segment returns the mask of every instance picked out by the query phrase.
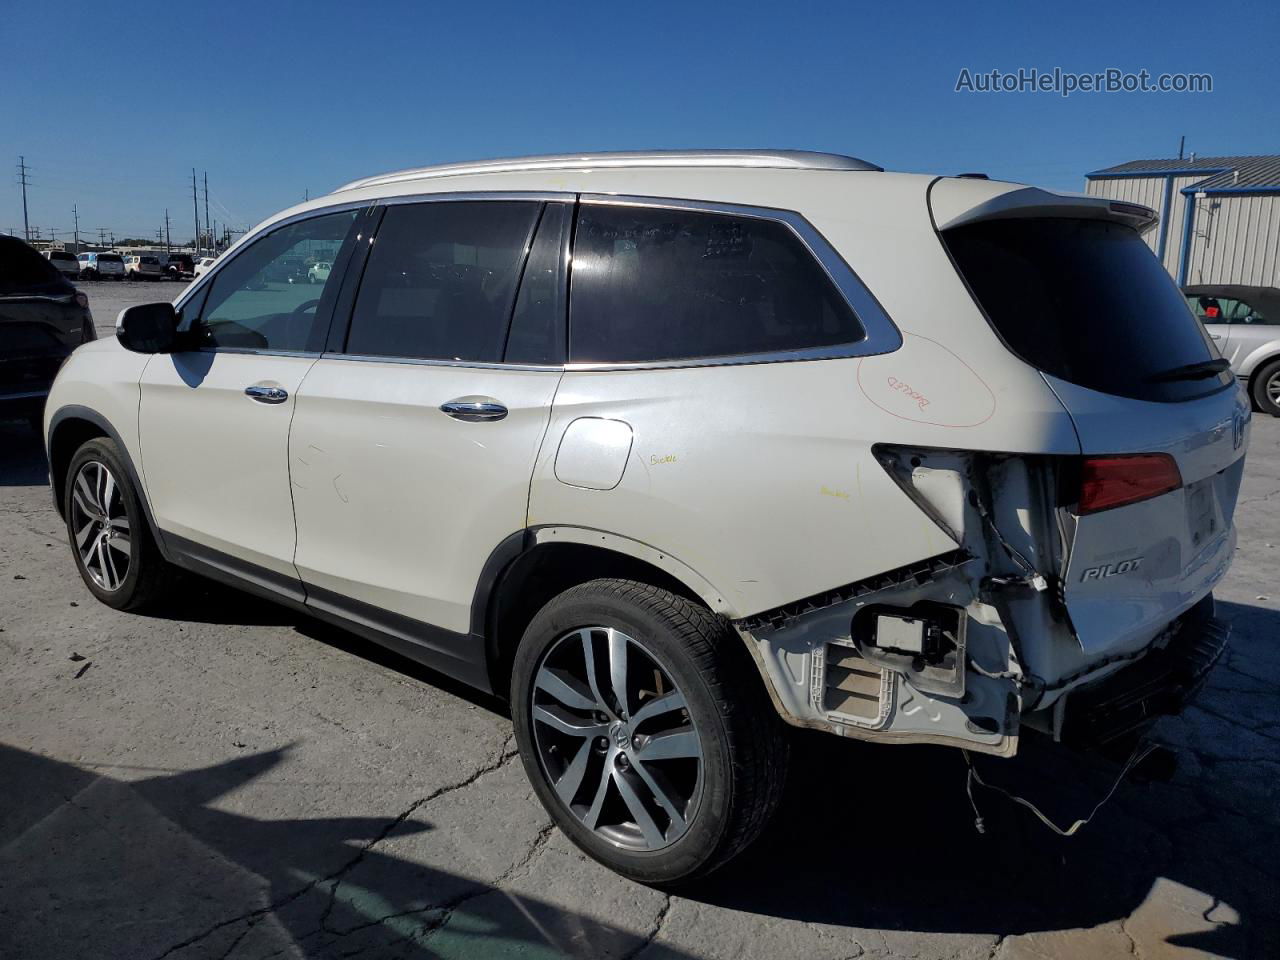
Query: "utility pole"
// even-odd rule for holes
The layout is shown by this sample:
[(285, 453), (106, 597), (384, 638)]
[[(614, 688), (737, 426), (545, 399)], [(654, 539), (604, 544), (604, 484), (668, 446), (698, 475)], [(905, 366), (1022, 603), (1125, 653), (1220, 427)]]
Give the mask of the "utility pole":
[[(204, 190), (205, 212), (205, 227), (207, 232), (209, 232), (210, 246), (214, 246), (213, 233), (211, 227), (211, 222), (209, 214), (209, 199), (208, 194), (207, 171), (204, 171)], [(216, 256), (216, 249), (211, 251), (212, 255)]]
[(27, 174), (29, 169), (25, 164), (25, 157), (20, 154), (18, 169), (23, 201), (24, 227), (25, 240), (30, 241), (30, 231), (28, 218), (27, 199), (27, 194), (26, 189), (29, 183)]
[(166, 252), (167, 254), (171, 254), (170, 225), (170, 220), (168, 210), (166, 207), (164, 220), (165, 224), (164, 228)]
[(74, 234), (74, 241), (76, 249), (75, 253), (79, 254), (80, 250), (79, 244), (78, 223), (78, 211), (76, 205), (73, 204)]
[(195, 231), (193, 243), (196, 258), (201, 255), (200, 244), (200, 230), (199, 209), (197, 193), (197, 185), (195, 168), (193, 166), (192, 172), (193, 206), (195, 225)]
[(107, 229), (104, 227), (96, 228), (99, 234), (99, 246), (106, 247), (106, 239)]

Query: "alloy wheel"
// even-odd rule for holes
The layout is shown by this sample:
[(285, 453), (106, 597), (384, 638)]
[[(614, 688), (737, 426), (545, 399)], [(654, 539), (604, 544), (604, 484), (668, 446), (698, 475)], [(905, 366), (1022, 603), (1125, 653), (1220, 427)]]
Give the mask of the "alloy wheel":
[(1280, 370), (1278, 370), (1270, 376), (1265, 386), (1266, 395), (1273, 404), (1280, 406)]
[(630, 850), (651, 851), (670, 846), (687, 831), (697, 811), (702, 783), (703, 752), (701, 738), (691, 719), (684, 694), (655, 655), (640, 642), (613, 627), (593, 626), (574, 630), (553, 643), (537, 667), (530, 704), (532, 725), (540, 765), (560, 802), (582, 824), (610, 843)]
[(80, 561), (96, 585), (107, 591), (119, 590), (128, 574), (131, 561), (130, 524), (120, 486), (108, 467), (100, 461), (90, 460), (81, 466), (74, 479), (71, 500), (71, 526)]

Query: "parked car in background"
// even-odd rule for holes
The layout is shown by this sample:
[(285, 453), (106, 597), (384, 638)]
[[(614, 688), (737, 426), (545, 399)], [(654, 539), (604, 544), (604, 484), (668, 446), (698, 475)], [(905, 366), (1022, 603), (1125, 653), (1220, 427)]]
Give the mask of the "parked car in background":
[(63, 250), (47, 250), (44, 255), (57, 270), (63, 275), (73, 279), (78, 278), (80, 271), (79, 262), (76, 255)]
[(189, 254), (179, 253), (169, 255), (165, 268), (166, 275), (173, 279), (189, 279), (195, 277), (195, 262)]
[(96, 338), (87, 296), (78, 290), (53, 263), (17, 237), (0, 235), (0, 418), (26, 418), (38, 426), (45, 400), (56, 373), (68, 355), (78, 346)]
[(1265, 286), (1208, 284), (1183, 287), (1188, 302), (1249, 394), (1255, 409), (1280, 417), (1280, 289)]
[(205, 257), (198, 260), (194, 263), (193, 273), (195, 277), (200, 277), (217, 263), (217, 257)]
[(164, 268), (161, 263), (159, 256), (147, 254), (132, 254), (125, 257), (126, 280), (160, 280), (164, 275)]
[(332, 268), (332, 263), (325, 261), (320, 261), (311, 265), (308, 269), (307, 275), (309, 282), (313, 284), (327, 282)]
[(125, 275), (125, 266), (123, 257), (119, 254), (103, 252), (81, 253), (77, 258), (80, 266), (80, 278), (87, 280), (109, 279), (122, 280)]
[[(1140, 233), (1156, 219), (1148, 207), (985, 180), (892, 173), (851, 157), (783, 151), (679, 151), (517, 159), (419, 169), (355, 182), (262, 224), (176, 300), (124, 309), (114, 338), (77, 352), (59, 374), (45, 416), (50, 473), (75, 561), (90, 593), (118, 610), (164, 600), (173, 566), (243, 586), (378, 641), (481, 689), (508, 695), (519, 753), (536, 794), (567, 837), (615, 871), (650, 884), (688, 880), (722, 865), (759, 835), (780, 798), (790, 750), (785, 724), (888, 744), (926, 743), (1001, 757), (1061, 742), (1137, 762), (1147, 726), (1193, 696), (1228, 642), (1211, 593), (1230, 565), (1251, 415), (1228, 370)], [(261, 282), (326, 249), (338, 250), (322, 290)], [(961, 783), (960, 759), (937, 771)]]

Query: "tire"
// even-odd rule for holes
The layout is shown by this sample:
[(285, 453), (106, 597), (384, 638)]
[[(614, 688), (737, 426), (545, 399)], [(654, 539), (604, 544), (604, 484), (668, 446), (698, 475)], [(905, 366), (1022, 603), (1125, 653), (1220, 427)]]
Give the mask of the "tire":
[[(584, 852), (616, 872), (641, 883), (671, 886), (706, 876), (746, 848), (765, 827), (782, 796), (790, 745), (743, 642), (722, 619), (694, 602), (654, 586), (627, 580), (601, 579), (571, 588), (550, 601), (531, 621), (515, 654), (511, 684), (512, 713), (521, 760), (535, 791), (557, 825)], [(621, 702), (612, 663), (625, 663)], [(591, 686), (586, 649), (599, 682)]]
[[(79, 573), (92, 594), (104, 604), (120, 610), (138, 610), (152, 604), (169, 590), (173, 569), (163, 558), (154, 541), (124, 459), (115, 441), (98, 437), (83, 444), (70, 460), (63, 495), (63, 510), (69, 541)], [(119, 569), (123, 560), (127, 567)]]
[(1272, 416), (1280, 417), (1280, 357), (1267, 363), (1254, 376), (1251, 388), (1251, 398), (1257, 409)]

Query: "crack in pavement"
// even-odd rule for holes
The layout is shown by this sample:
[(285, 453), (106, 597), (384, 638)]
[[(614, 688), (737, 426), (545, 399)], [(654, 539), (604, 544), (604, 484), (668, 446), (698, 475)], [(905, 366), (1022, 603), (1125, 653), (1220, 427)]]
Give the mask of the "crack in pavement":
[[(511, 745), (512, 737), (508, 736), (495, 759), (484, 765), (468, 778), (456, 784), (443, 787), (416, 802), (361, 850), (354, 859), (336, 874), (329, 877), (323, 882), (333, 881), (329, 890), (329, 898), (319, 922), (319, 931), (345, 936), (345, 932), (329, 928), (328, 922), (337, 901), (337, 894), (342, 885), (343, 878), (360, 864), (372, 847), (383, 840), (412, 814), (426, 804), (440, 797), (471, 785), (484, 776), (500, 769), (519, 754)], [(409, 913), (422, 911), (405, 911)]]
[[(156, 956), (155, 960), (160, 960), (203, 940), (222, 929), (240, 922), (257, 920), (288, 905), (323, 884), (339, 880), (362, 862), (371, 849), (382, 841), (418, 809), (440, 797), (471, 785), (477, 780), (505, 765), (517, 754), (510, 746), (511, 737), (507, 737), (497, 758), (483, 765), (464, 779), (441, 787), (416, 801), (393, 820), (341, 867), (328, 875), (310, 881), (298, 889), (266, 905), (217, 923), (202, 932), (171, 946)], [(322, 924), (332, 907), (334, 894), (340, 883), (335, 883), (330, 893), (330, 901), (322, 918)]]
[(674, 902), (674, 895), (667, 893), (665, 897), (663, 904), (656, 915), (650, 931), (636, 948), (623, 955), (622, 960), (634, 960), (653, 943), (660, 934), (667, 919)]
[(420, 937), (422, 942), (446, 925), (454, 912), (465, 903), (500, 889), (501, 885), (515, 877), (523, 868), (528, 867), (545, 846), (554, 832), (554, 823), (548, 823), (539, 829), (527, 851), (491, 882), (475, 881), (475, 887), (439, 903), (385, 915), (376, 919), (341, 930), (324, 927), (314, 933), (325, 932), (339, 938), (382, 924), (390, 920), (422, 914), (439, 913), (424, 928), (403, 939)]

